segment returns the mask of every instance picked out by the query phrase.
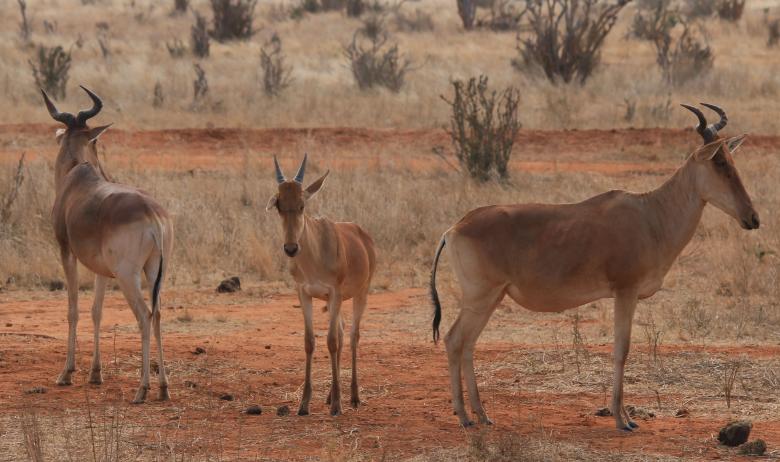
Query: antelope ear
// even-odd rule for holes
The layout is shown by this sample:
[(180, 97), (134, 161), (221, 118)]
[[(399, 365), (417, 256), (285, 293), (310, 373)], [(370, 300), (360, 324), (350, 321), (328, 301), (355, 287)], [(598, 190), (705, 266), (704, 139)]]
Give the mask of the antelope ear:
[(720, 139), (705, 145), (696, 150), (692, 155), (695, 160), (700, 161), (707, 161), (711, 160), (726, 141), (725, 139)]
[(741, 135), (730, 138), (726, 141), (729, 151), (733, 155), (738, 148), (740, 147), (747, 135), (746, 133)]
[(55, 133), (55, 137), (57, 144), (61, 144), (63, 138), (66, 131), (66, 129), (62, 128), (58, 128)]
[(325, 180), (329, 173), (329, 169), (328, 171), (318, 179), (307, 187), (304, 192), (304, 199), (307, 200), (314, 196), (321, 188), (323, 185)]
[(112, 124), (108, 124), (108, 125), (101, 126), (90, 129), (88, 133), (88, 137), (91, 143), (97, 140)]
[(266, 211), (269, 211), (277, 207), (278, 199), (278, 193), (274, 193), (271, 197), (268, 202), (266, 207)]

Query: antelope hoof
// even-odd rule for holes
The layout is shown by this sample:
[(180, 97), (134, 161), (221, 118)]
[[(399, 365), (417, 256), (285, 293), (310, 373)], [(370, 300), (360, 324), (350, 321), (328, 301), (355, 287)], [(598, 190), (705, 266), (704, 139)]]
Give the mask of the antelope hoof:
[(146, 396), (149, 387), (145, 387), (141, 386), (138, 390), (135, 397), (131, 402), (131, 404), (141, 404), (145, 402)]
[(61, 373), (57, 379), (55, 383), (59, 386), (68, 386), (72, 385), (71, 373), (70, 371), (66, 371), (62, 373)]
[(103, 379), (101, 369), (92, 369), (90, 374), (89, 383), (91, 384), (100, 385), (103, 383)]
[(474, 426), (476, 424), (472, 421), (467, 419), (461, 421), (461, 426), (465, 428), (470, 428)]
[(358, 408), (361, 402), (359, 398), (357, 397), (353, 397), (350, 402), (352, 407), (356, 409)]
[(632, 433), (633, 432), (633, 428), (629, 426), (626, 426), (620, 429), (620, 430), (624, 432)]
[(170, 396), (167, 385), (163, 386), (160, 386), (158, 394), (158, 400), (161, 401), (166, 401), (170, 400)]
[(633, 421), (629, 421), (627, 425), (633, 429), (637, 429), (640, 426)]
[(308, 409), (300, 408), (299, 409), (297, 413), (298, 416), (307, 416), (309, 415), (309, 411)]
[(486, 415), (479, 417), (479, 423), (485, 425), (493, 425), (493, 421), (489, 419)]
[(331, 406), (330, 412), (331, 416), (337, 416), (341, 415), (342, 411), (341, 410), (341, 406), (339, 405), (335, 405), (337, 406)]

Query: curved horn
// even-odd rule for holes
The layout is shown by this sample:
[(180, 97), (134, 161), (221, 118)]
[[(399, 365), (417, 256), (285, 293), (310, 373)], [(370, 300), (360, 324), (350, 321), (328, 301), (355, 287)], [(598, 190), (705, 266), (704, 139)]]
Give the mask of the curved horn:
[(76, 118), (77, 123), (82, 126), (85, 126), (87, 120), (97, 115), (101, 111), (103, 104), (100, 98), (94, 93), (85, 87), (80, 85), (80, 89), (81, 87), (89, 96), (93, 102), (93, 106), (91, 109), (79, 112)]
[(286, 180), (278, 162), (277, 158), (274, 154), (274, 157), (273, 155), (277, 183), (280, 184), (284, 183)]
[(707, 125), (707, 121), (705, 117), (701, 111), (697, 108), (686, 104), (681, 104), (681, 106), (687, 109), (692, 112), (697, 116), (699, 123), (696, 128), (696, 130), (701, 136), (704, 140), (705, 144), (713, 141), (715, 133), (712, 133)]
[(77, 120), (72, 114), (68, 113), (62, 113), (58, 111), (56, 107), (42, 88), (41, 91), (47, 108), (49, 113), (53, 119), (64, 124), (69, 128), (77, 125)]
[(712, 110), (717, 113), (720, 117), (719, 122), (713, 124), (708, 127), (709, 129), (714, 130), (715, 134), (719, 131), (725, 127), (728, 121), (728, 117), (723, 109), (715, 105), (706, 103), (700, 103), (704, 106)]
[(300, 184), (302, 184), (304, 179), (305, 171), (307, 160), (308, 155), (309, 154), (305, 153), (304, 157), (297, 173), (294, 179), (294, 181)]

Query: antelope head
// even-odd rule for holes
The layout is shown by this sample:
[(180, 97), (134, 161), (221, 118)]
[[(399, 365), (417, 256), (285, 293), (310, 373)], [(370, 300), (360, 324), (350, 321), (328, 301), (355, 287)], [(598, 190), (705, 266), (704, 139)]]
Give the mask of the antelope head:
[(306, 153), (297, 173), (293, 180), (287, 180), (284, 175), (275, 155), (274, 161), (276, 180), (278, 184), (278, 191), (270, 198), (266, 208), (267, 212), (275, 208), (281, 218), (284, 237), (283, 250), (290, 258), (298, 254), (300, 247), (299, 242), (305, 228), (305, 203), (317, 193), (323, 185), (329, 171), (305, 188), (303, 186), (307, 157)]
[(697, 190), (703, 200), (715, 206), (738, 221), (743, 228), (749, 230), (758, 229), (760, 225), (759, 217), (753, 206), (752, 201), (744, 187), (734, 162), (733, 155), (741, 145), (746, 135), (741, 135), (729, 138), (722, 138), (718, 133), (726, 124), (728, 120), (724, 111), (718, 106), (702, 103), (706, 107), (710, 108), (720, 116), (719, 122), (707, 126), (706, 119), (700, 110), (692, 106), (681, 105), (696, 115), (699, 121), (697, 131), (701, 136), (705, 144), (695, 151), (690, 157), (694, 167)]
[(64, 124), (65, 128), (57, 129), (55, 137), (60, 148), (55, 168), (56, 181), (58, 185), (60, 180), (65, 175), (75, 166), (81, 163), (86, 162), (94, 166), (104, 178), (108, 179), (101, 166), (98, 158), (96, 144), (98, 137), (112, 124), (91, 128), (87, 126), (87, 120), (95, 116), (101, 111), (103, 104), (100, 98), (88, 89), (82, 86), (81, 87), (93, 101), (92, 109), (81, 111), (76, 115), (65, 112), (59, 112), (45, 91), (41, 89), (44, 101), (51, 117), (55, 120)]

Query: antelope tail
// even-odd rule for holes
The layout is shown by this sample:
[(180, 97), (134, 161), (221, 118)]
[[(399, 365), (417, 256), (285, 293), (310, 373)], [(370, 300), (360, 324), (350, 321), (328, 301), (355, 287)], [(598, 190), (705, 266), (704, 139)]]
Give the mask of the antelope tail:
[(152, 298), (152, 316), (156, 315), (160, 310), (160, 292), (163, 276), (164, 261), (163, 242), (163, 233), (164, 233), (162, 224), (158, 222), (158, 226), (159, 234), (153, 234), (154, 239), (160, 253), (158, 273), (153, 287)]
[(430, 284), (430, 291), (431, 301), (434, 307), (434, 315), (432, 324), (433, 332), (433, 339), (434, 343), (437, 343), (440, 337), (439, 327), (441, 320), (441, 306), (436, 286), (436, 273), (439, 260), (442, 251), (446, 244), (446, 240), (445, 236), (442, 236), (435, 254), (431, 273)]

